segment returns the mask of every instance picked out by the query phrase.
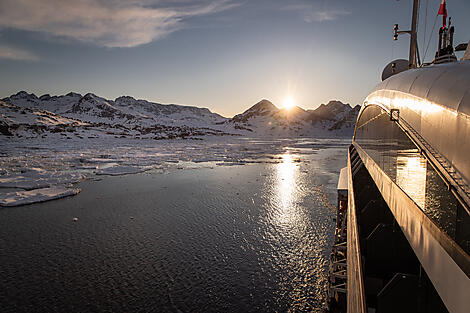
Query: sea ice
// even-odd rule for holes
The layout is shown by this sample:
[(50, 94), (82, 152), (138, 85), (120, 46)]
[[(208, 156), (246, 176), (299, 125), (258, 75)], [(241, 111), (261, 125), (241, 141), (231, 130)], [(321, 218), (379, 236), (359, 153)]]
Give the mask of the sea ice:
[(10, 207), (13, 206), (17, 206), (56, 199), (74, 195), (78, 194), (81, 190), (77, 188), (69, 188), (62, 186), (54, 186), (52, 187), (36, 189), (28, 191), (16, 191), (3, 194), (0, 194), (0, 206)]
[(45, 188), (54, 185), (75, 183), (78, 182), (84, 178), (82, 174), (75, 172), (69, 172), (49, 171), (39, 168), (32, 168), (28, 169), (22, 169), (21, 172), (0, 177), (0, 188), (19, 188), (29, 190), (40, 188)]
[(152, 168), (148, 167), (144, 167), (126, 166), (113, 166), (111, 167), (105, 168), (97, 170), (94, 172), (98, 175), (109, 175), (114, 176), (121, 175), (134, 174), (144, 172)]
[(19, 188), (28, 190), (58, 186), (67, 186), (89, 177), (94, 178), (98, 175), (119, 175), (134, 174), (157, 168), (163, 171), (181, 169), (198, 168), (202, 166), (229, 166), (244, 165), (254, 163), (281, 163), (285, 154), (291, 155), (290, 160), (297, 164), (305, 164), (309, 162), (306, 155), (314, 154), (323, 149), (336, 146), (341, 148), (349, 142), (342, 140), (304, 138), (284, 140), (278, 139), (268, 140), (234, 137), (227, 138), (213, 137), (206, 137), (204, 141), (180, 140), (141, 140), (121, 138), (103, 140), (99, 138), (93, 140), (87, 139), (55, 140), (45, 139), (4, 140), (0, 154), (0, 188)]

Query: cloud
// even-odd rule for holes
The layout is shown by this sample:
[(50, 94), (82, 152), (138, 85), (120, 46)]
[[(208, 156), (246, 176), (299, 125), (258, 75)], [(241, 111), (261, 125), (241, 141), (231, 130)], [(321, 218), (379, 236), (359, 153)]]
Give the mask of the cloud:
[(336, 20), (342, 16), (345, 16), (351, 14), (351, 12), (344, 10), (322, 10), (318, 11), (314, 11), (306, 13), (304, 13), (304, 20), (309, 23), (314, 22), (319, 22)]
[(304, 21), (308, 23), (316, 22), (331, 21), (336, 20), (341, 17), (351, 14), (351, 12), (344, 9), (316, 8), (311, 4), (295, 4), (284, 7), (284, 9), (289, 10), (299, 11)]
[(14, 47), (0, 44), (0, 59), (18, 60), (29, 61), (36, 61), (40, 59), (36, 56), (36, 55), (29, 51)]
[(183, 0), (174, 1), (173, 4), (165, 1), (151, 0), (44, 0), (37, 1), (25, 0), (1, 0), (0, 5), (0, 30), (6, 28), (40, 32), (46, 34), (58, 37), (69, 38), (102, 46), (111, 47), (132, 47), (148, 43), (163, 37), (183, 27), (186, 18), (219, 12), (236, 6), (226, 0), (201, 0), (197, 1)]

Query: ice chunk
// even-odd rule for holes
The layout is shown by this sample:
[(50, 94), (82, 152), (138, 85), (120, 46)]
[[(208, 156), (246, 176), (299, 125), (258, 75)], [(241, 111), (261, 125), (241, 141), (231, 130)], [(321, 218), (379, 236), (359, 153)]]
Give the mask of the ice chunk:
[(48, 171), (37, 168), (30, 168), (32, 169), (23, 170), (23, 172), (0, 177), (0, 188), (19, 188), (29, 190), (49, 187), (53, 185), (58, 185), (74, 183), (78, 182), (84, 178), (82, 174), (75, 172), (68, 172)]
[(144, 172), (150, 169), (149, 167), (145, 167), (127, 166), (112, 166), (114, 167), (110, 167), (97, 170), (96, 173), (98, 175), (110, 175), (114, 176), (121, 175), (134, 174)]
[(245, 165), (248, 163), (245, 161), (235, 161), (231, 162), (229, 161), (225, 161), (227, 162), (216, 163), (216, 165), (221, 166), (234, 166), (241, 165)]
[(68, 188), (64, 186), (53, 186), (51, 187), (31, 190), (29, 191), (18, 191), (0, 194), (0, 206), (17, 206), (39, 202), (47, 201), (74, 195), (78, 194), (81, 190), (77, 188)]

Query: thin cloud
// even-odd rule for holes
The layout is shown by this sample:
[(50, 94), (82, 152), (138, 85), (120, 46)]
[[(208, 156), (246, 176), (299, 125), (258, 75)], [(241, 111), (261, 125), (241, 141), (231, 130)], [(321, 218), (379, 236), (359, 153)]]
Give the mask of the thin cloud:
[(344, 9), (332, 9), (324, 8), (320, 9), (316, 8), (311, 4), (295, 4), (284, 7), (285, 10), (290, 10), (299, 11), (300, 14), (303, 20), (308, 23), (317, 22), (331, 21), (336, 20), (344, 16), (351, 14), (351, 12)]
[(197, 1), (197, 5), (190, 1), (177, 1), (177, 5), (162, 5), (162, 1), (136, 0), (76, 0), (72, 1), (58, 0), (43, 0), (39, 1), (23, 0), (1, 0), (0, 5), (0, 29), (8, 28), (31, 31), (37, 31), (51, 36), (69, 38), (102, 46), (111, 47), (132, 47), (148, 43), (161, 38), (175, 31), (184, 27), (184, 22), (186, 18), (219, 12), (236, 6), (226, 0)]
[(313, 11), (308, 13), (304, 13), (304, 21), (309, 22), (307, 23), (316, 22), (331, 21), (336, 20), (341, 17), (344, 16), (351, 14), (351, 12), (344, 10), (322, 10), (320, 11)]
[(23, 61), (38, 61), (40, 58), (33, 53), (29, 51), (15, 47), (6, 45), (0, 45), (0, 59), (5, 59)]

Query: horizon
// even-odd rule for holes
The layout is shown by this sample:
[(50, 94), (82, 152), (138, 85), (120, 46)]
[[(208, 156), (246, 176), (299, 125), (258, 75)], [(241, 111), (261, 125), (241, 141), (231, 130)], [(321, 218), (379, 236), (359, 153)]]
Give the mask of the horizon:
[[(353, 106), (360, 105), (367, 94), (380, 80), (380, 75), (386, 64), (395, 59), (407, 57), (409, 40), (405, 35), (394, 41), (392, 36), (393, 24), (398, 23), (403, 30), (410, 26), (412, 1), (390, 1), (378, 3), (374, 1), (350, 2), (345, 0), (327, 1), (313, 1), (297, 0), (287, 5), (283, 2), (262, 0), (251, 2), (228, 0), (169, 1), (137, 0), (130, 2), (88, 0), (68, 3), (56, 0), (47, 0), (39, 4), (26, 1), (5, 0), (0, 5), (0, 65), (4, 74), (0, 79), (0, 94), (2, 98), (23, 90), (36, 94), (66, 94), (70, 89), (82, 94), (89, 92), (112, 100), (123, 95), (158, 103), (166, 103), (205, 107), (223, 116), (234, 116), (248, 105), (265, 98), (281, 106), (288, 101), (306, 109), (314, 109), (333, 98)], [(430, 61), (437, 45), (437, 31), (432, 26), (441, 0), (430, 0), (421, 4), (418, 42), (424, 61)], [(448, 11), (456, 28), (455, 43), (469, 42), (465, 29), (470, 29), (470, 22), (464, 14), (470, 10), (468, 1), (456, 0), (448, 3)], [(59, 15), (53, 14), (58, 10), (64, 13)]]
[(343, 104), (348, 105), (351, 109), (361, 104), (352, 105), (337, 99), (331, 99), (325, 103), (322, 103), (313, 109), (309, 108), (303, 108), (300, 104), (296, 104), (292, 107), (285, 107), (281, 104), (276, 105), (273, 101), (263, 98), (250, 105), (247, 106), (239, 112), (234, 114), (233, 116), (226, 116), (214, 111), (207, 107), (201, 107), (189, 104), (167, 103), (160, 102), (156, 101), (151, 101), (147, 99), (139, 98), (127, 95), (121, 95), (113, 99), (109, 99), (101, 96), (94, 93), (90, 92), (84, 94), (74, 91), (70, 91), (63, 94), (54, 94), (46, 93), (38, 95), (33, 92), (29, 92), (25, 90), (20, 90), (20, 91), (2, 98), (0, 100), (11, 97), (15, 96), (23, 92), (29, 95), (33, 95), (39, 99), (44, 96), (56, 97), (65, 96), (72, 93), (77, 94), (83, 97), (89, 94), (102, 98), (106, 100), (115, 101), (119, 98), (124, 97), (130, 97), (137, 101), (146, 101), (150, 103), (156, 104), (167, 105), (174, 105), (186, 107), (195, 107), (204, 109), (208, 109), (210, 112), (215, 113), (225, 118), (230, 119), (237, 115), (245, 112), (257, 104), (264, 101), (268, 101), (278, 109), (281, 110), (289, 110), (296, 107), (301, 109), (305, 111), (315, 110), (323, 105), (327, 105), (331, 102), (340, 102)]

